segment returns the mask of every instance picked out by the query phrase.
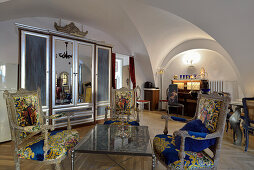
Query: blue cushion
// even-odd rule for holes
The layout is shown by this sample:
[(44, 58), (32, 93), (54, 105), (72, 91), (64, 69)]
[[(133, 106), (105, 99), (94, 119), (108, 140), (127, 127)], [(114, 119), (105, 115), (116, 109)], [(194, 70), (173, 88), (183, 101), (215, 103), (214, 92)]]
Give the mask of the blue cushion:
[[(48, 140), (49, 149), (47, 153), (46, 158), (47, 160), (51, 160), (59, 158), (61, 156), (66, 154), (68, 150), (76, 145), (78, 141), (78, 132), (74, 130), (70, 131), (66, 130), (60, 130), (56, 131), (50, 132)], [(43, 151), (44, 143), (44, 135), (39, 135), (41, 136), (36, 136), (34, 139), (27, 143), (27, 145), (19, 150), (18, 153), (19, 158), (35, 160), (39, 161), (43, 161), (44, 159), (44, 149)]]
[[(155, 154), (159, 157), (160, 160), (164, 162), (171, 168), (175, 169), (179, 169), (180, 167), (180, 163), (178, 153), (179, 150), (176, 147), (175, 142), (175, 138), (170, 135), (166, 135), (162, 134), (160, 135), (156, 135), (153, 141), (153, 146)], [(190, 169), (199, 168), (212, 168), (214, 164), (212, 159), (206, 155), (202, 152), (194, 152), (186, 151), (185, 153), (186, 155), (184, 159), (184, 169), (185, 169), (192, 168)]]
[(172, 119), (175, 121), (185, 122), (188, 121), (184, 118), (179, 117), (171, 116), (171, 120)]
[[(107, 120), (109, 121), (105, 121), (104, 124), (107, 125), (111, 124), (114, 125), (122, 125), (122, 122), (119, 120)], [(124, 121), (124, 125), (140, 126), (138, 125), (140, 124), (136, 121)]]
[[(209, 131), (202, 122), (201, 120), (197, 119), (189, 122), (182, 128), (179, 130), (183, 130), (188, 131), (188, 134), (194, 137), (199, 138), (205, 138), (208, 133), (209, 135)], [(215, 144), (216, 140), (215, 138), (213, 139), (201, 140), (197, 140), (190, 138), (186, 138), (185, 141), (185, 151), (199, 152)], [(176, 136), (175, 139), (176, 147), (180, 150), (181, 138), (180, 136)]]

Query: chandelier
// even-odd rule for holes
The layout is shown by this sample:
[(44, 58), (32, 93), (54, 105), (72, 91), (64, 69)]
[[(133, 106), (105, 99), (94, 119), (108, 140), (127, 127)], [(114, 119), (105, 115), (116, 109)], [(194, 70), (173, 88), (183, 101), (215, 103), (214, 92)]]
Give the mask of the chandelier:
[(66, 46), (66, 52), (57, 54), (59, 55), (59, 57), (68, 59), (73, 57), (71, 56), (73, 55), (69, 55), (67, 51), (68, 42), (65, 42)]

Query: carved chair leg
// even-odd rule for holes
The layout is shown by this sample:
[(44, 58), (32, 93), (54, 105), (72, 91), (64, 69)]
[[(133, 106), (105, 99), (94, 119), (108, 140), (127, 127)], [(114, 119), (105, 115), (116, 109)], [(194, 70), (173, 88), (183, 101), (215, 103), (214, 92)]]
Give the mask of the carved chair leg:
[(18, 156), (18, 149), (15, 147), (14, 159), (15, 163), (16, 170), (20, 170), (20, 160)]
[(47, 152), (49, 148), (48, 143), (48, 132), (46, 129), (44, 132), (44, 144), (43, 148), (44, 152), (44, 159), (46, 159)]
[(20, 170), (20, 160), (17, 155), (16, 155), (14, 159), (15, 159), (15, 164), (16, 170)]

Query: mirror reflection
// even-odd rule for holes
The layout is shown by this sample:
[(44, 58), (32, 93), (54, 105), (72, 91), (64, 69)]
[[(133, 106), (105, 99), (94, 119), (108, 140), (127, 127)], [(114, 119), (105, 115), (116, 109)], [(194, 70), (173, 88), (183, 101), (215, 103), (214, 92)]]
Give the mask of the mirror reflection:
[(93, 47), (90, 45), (82, 44), (78, 44), (78, 65), (79, 63), (78, 70), (79, 74), (78, 83), (78, 103), (92, 103), (92, 61), (92, 55)]
[(57, 39), (56, 41), (55, 39), (55, 73), (56, 83), (55, 100), (55, 104), (58, 105), (62, 105), (71, 104), (73, 99), (72, 91), (73, 77), (72, 78), (73, 72), (73, 42), (69, 41), (61, 40)]

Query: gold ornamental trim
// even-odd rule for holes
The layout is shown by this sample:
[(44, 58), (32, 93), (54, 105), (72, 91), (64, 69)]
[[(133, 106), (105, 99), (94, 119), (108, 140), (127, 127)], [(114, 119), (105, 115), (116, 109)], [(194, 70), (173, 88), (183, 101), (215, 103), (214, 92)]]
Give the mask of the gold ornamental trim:
[(87, 35), (88, 33), (88, 31), (82, 32), (84, 31), (80, 31), (78, 27), (72, 22), (69, 24), (62, 27), (56, 24), (58, 23), (54, 22), (54, 26), (56, 30), (62, 32), (72, 35), (80, 37), (83, 37)]

